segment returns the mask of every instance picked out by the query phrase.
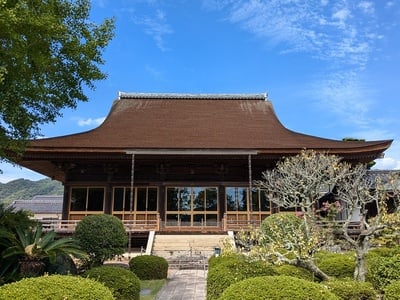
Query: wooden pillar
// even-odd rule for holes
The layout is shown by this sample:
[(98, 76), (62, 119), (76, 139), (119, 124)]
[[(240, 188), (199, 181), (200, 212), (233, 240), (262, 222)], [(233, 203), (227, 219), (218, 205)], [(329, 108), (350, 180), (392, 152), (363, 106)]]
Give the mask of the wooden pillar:
[(250, 206), (248, 210), (251, 214), (253, 210), (252, 201), (252, 163), (251, 154), (249, 154), (248, 157), (248, 170), (249, 188), (249, 206)]
[(112, 185), (109, 183), (107, 183), (105, 191), (105, 202), (104, 213), (107, 214), (111, 214), (112, 212)]
[(165, 210), (166, 212), (165, 201), (166, 198), (165, 193), (165, 189), (166, 191), (165, 185), (161, 184), (157, 187), (159, 188), (158, 199), (158, 211), (160, 215), (161, 220), (164, 221), (165, 221)]
[(69, 194), (70, 186), (66, 184), (64, 184), (63, 200), (62, 213), (62, 220), (68, 220), (69, 218), (69, 202), (70, 204), (69, 198)]
[(220, 185), (219, 187), (218, 185), (218, 198), (219, 216), (219, 221), (222, 221), (223, 217), (225, 213), (225, 186)]

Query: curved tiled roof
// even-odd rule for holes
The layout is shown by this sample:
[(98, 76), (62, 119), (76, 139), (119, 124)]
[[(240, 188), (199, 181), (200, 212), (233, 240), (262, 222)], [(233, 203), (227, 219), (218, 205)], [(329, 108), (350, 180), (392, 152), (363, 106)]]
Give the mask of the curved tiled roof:
[(88, 152), (123, 152), (140, 149), (186, 149), (193, 150), (197, 149), (254, 150), (260, 153), (288, 153), (305, 148), (319, 149), (335, 153), (382, 152), (389, 147), (392, 141), (388, 140), (365, 142), (360, 141), (346, 142), (316, 137), (299, 133), (289, 130), (282, 125), (276, 116), (271, 102), (267, 100), (265, 94), (198, 94), (152, 94), (120, 93), (118, 98), (113, 104), (110, 112), (105, 121), (96, 129), (82, 133), (52, 138), (31, 141), (27, 151)]
[(31, 212), (35, 214), (61, 214), (63, 201), (63, 196), (55, 195), (39, 195), (29, 200), (14, 200), (9, 207), (13, 207), (15, 211), (26, 210)]

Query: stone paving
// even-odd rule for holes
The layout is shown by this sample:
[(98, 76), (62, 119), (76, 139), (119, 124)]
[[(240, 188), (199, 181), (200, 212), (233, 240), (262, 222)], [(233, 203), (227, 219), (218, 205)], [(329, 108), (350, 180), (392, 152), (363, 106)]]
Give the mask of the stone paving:
[(206, 300), (206, 285), (207, 271), (203, 270), (170, 270), (168, 276), (168, 280), (166, 285), (161, 289), (157, 295), (156, 300)]

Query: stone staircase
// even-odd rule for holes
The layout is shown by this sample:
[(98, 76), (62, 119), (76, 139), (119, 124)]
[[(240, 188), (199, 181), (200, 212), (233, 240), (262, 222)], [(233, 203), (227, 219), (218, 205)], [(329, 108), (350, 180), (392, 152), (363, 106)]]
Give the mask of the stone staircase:
[(226, 234), (163, 234), (157, 233), (154, 238), (151, 254), (163, 257), (172, 262), (177, 258), (179, 263), (179, 259), (182, 263), (186, 258), (205, 258), (206, 260), (214, 254), (215, 248), (222, 248), (223, 242), (224, 240), (230, 237)]
[(172, 269), (185, 270), (183, 269), (200, 270), (207, 270), (208, 268), (208, 258), (207, 258), (203, 256), (194, 256), (190, 257), (183, 257), (169, 258), (168, 260), (169, 268)]

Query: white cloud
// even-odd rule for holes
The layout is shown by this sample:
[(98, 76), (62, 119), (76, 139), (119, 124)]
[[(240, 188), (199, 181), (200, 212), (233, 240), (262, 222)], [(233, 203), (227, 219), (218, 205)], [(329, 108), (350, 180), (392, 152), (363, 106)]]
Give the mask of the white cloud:
[[(314, 57), (325, 60), (331, 60), (349, 65), (364, 66), (371, 56), (372, 46), (377, 38), (383, 36), (377, 31), (379, 27), (374, 18), (374, 6), (370, 1), (352, 2), (344, 0), (329, 1), (325, 0), (293, 1), (285, 1), (271, 0), (267, 1), (253, 0), (219, 1), (205, 0), (204, 4), (207, 8), (220, 10), (226, 13), (226, 20), (243, 28), (259, 37), (271, 46), (282, 48), (281, 53), (300, 52), (305, 52)], [(370, 14), (368, 18), (360, 15), (360, 11)]]
[(386, 157), (382, 158), (375, 160), (376, 164), (374, 165), (373, 169), (378, 170), (400, 170), (400, 160), (399, 158), (397, 159), (390, 157)]
[(87, 126), (98, 126), (104, 122), (105, 118), (106, 117), (100, 117), (102, 118), (98, 118), (92, 119), (94, 118), (82, 119), (78, 119), (77, 124), (82, 127)]
[(347, 19), (351, 17), (351, 13), (347, 8), (343, 8), (333, 13), (332, 18), (333, 19), (335, 19), (339, 21), (340, 26), (344, 28), (346, 24)]
[(159, 9), (157, 9), (153, 15), (146, 16), (139, 18), (138, 17), (134, 18), (134, 23), (144, 26), (144, 32), (152, 37), (156, 44), (158, 48), (162, 51), (167, 51), (168, 49), (165, 43), (165, 36), (173, 33), (172, 27), (168, 24), (165, 12)]
[(338, 115), (348, 123), (363, 128), (367, 127), (370, 122), (367, 115), (373, 103), (371, 99), (374, 92), (369, 88), (363, 85), (357, 73), (351, 70), (349, 71), (333, 72), (328, 75), (325, 75), (323, 79), (316, 80), (310, 88), (310, 95), (315, 101), (317, 105), (322, 106), (324, 110), (328, 110)]
[(361, 1), (358, 5), (359, 8), (366, 14), (371, 14), (371, 15), (375, 13), (374, 3), (369, 1)]

